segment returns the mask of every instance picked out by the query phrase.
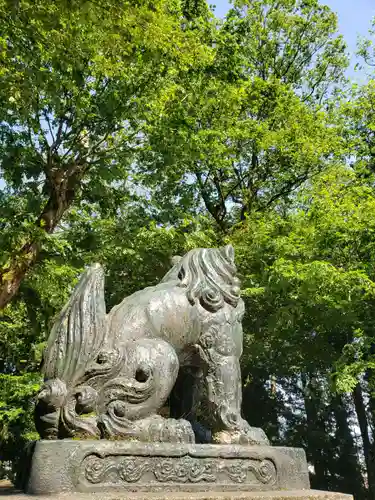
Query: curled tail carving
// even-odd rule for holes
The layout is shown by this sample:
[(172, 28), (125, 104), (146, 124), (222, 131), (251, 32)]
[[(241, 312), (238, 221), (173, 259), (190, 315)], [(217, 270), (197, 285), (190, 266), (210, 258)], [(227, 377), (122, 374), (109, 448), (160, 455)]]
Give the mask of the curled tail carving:
[(57, 378), (71, 384), (80, 379), (91, 361), (99, 352), (105, 340), (106, 334), (106, 314), (104, 296), (104, 273), (102, 268), (98, 263), (88, 268), (82, 276), (71, 297), (60, 314), (52, 329), (44, 355), (43, 372), (48, 379)]
[(87, 434), (97, 435), (96, 424), (92, 418), (83, 418), (79, 416), (85, 406), (93, 405), (94, 392), (79, 386), (85, 382), (85, 377), (91, 366), (98, 357), (106, 339), (106, 316), (104, 296), (104, 273), (102, 268), (98, 263), (85, 270), (70, 299), (61, 312), (52, 329), (43, 358), (42, 371), (45, 377), (45, 383), (39, 394), (36, 409), (36, 422), (37, 428), (42, 437), (51, 439), (60, 437), (62, 421), (66, 424), (66, 434), (71, 434), (74, 426)]

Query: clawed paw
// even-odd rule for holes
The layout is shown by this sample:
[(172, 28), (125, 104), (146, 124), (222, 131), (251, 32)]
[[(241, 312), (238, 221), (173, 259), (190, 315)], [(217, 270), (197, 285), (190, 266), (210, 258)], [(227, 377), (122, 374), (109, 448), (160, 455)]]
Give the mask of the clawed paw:
[(218, 444), (227, 444), (250, 445), (260, 445), (267, 446), (270, 444), (268, 439), (265, 433), (261, 428), (257, 428), (248, 426), (245, 430), (225, 430), (217, 432), (213, 436), (213, 443)]
[(189, 443), (195, 443), (195, 438), (194, 433), (191, 424), (187, 421), (182, 419), (178, 420), (172, 419), (165, 419), (161, 426), (160, 432), (161, 442)]

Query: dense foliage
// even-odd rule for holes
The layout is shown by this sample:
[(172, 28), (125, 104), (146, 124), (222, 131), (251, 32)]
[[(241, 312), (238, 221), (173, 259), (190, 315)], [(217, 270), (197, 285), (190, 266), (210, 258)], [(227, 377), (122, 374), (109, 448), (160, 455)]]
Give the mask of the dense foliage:
[(106, 268), (107, 309), (135, 290), (156, 282), (168, 269), (171, 257), (196, 246), (211, 246), (231, 242), (235, 247), (247, 310), (244, 320), (245, 348), (242, 361), (244, 393), (243, 412), (251, 424), (264, 426), (273, 443), (306, 447), (313, 487), (352, 493), (359, 499), (375, 499), (375, 190), (375, 81), (372, 74), (375, 31), (360, 43), (359, 50), (368, 79), (362, 86), (352, 86), (344, 77), (348, 61), (344, 42), (337, 32), (337, 17), (317, 0), (237, 0), (224, 19), (217, 20), (204, 0), (168, 0), (125, 2), (108, 0), (0, 1), (0, 447), (1, 475), (12, 477), (24, 444), (36, 437), (32, 419), (33, 399), (40, 383), (39, 363), (50, 326), (86, 264), (99, 260)]

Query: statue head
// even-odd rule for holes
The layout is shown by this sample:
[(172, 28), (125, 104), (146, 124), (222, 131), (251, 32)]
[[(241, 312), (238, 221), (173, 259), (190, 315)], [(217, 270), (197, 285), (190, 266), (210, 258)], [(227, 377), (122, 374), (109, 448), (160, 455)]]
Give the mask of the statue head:
[(240, 282), (236, 275), (236, 268), (234, 262), (234, 248), (230, 245), (216, 249), (199, 248), (190, 251), (175, 264), (174, 275), (178, 274), (179, 286), (185, 287), (189, 301), (193, 304), (199, 301), (204, 308), (212, 312), (215, 312), (222, 308), (226, 303), (236, 308), (240, 300)]

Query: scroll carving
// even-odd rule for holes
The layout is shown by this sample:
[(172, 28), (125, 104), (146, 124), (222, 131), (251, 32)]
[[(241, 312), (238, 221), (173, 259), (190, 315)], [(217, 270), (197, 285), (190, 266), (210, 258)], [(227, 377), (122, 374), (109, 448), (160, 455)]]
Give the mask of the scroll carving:
[(253, 484), (272, 486), (277, 481), (277, 473), (275, 465), (272, 460), (238, 459), (201, 458), (186, 456), (179, 458), (147, 457), (116, 457), (110, 456), (101, 458), (96, 455), (87, 456), (82, 464), (82, 468), (85, 479), (91, 484), (101, 484), (122, 482), (127, 483), (136, 483), (142, 480), (146, 483), (190, 483), (205, 482), (209, 483), (224, 482)]

